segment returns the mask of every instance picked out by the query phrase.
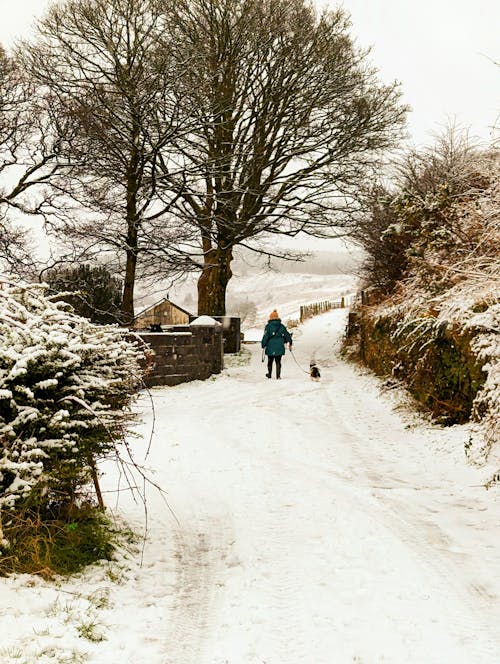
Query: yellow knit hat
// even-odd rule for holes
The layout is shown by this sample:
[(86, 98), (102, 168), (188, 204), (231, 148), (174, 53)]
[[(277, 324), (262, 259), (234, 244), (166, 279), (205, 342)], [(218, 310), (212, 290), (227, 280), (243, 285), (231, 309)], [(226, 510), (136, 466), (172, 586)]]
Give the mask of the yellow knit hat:
[(274, 309), (269, 316), (269, 320), (275, 319), (279, 318), (279, 315), (276, 309)]

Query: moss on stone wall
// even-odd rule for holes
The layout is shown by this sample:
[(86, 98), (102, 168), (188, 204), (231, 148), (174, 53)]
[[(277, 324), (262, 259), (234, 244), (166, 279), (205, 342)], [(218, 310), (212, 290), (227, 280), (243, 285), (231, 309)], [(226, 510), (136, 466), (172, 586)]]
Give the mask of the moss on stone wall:
[(410, 325), (403, 325), (401, 320), (389, 317), (374, 317), (369, 307), (360, 312), (359, 353), (361, 361), (379, 375), (392, 375), (403, 381), (415, 398), (429, 409), (433, 416), (441, 418), (447, 424), (466, 422), (470, 417), (474, 399), (485, 380), (485, 375), (477, 358), (471, 350), (471, 335), (457, 328), (439, 327), (433, 317), (423, 318)]

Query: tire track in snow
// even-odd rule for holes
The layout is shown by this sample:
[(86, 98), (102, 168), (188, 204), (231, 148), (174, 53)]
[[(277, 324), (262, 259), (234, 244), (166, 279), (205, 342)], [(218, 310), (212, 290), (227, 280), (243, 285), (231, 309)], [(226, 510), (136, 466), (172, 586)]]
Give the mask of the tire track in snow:
[(422, 519), (420, 515), (410, 507), (403, 505), (401, 500), (379, 496), (379, 502), (386, 507), (386, 522), (400, 537), (401, 541), (408, 544), (424, 568), (434, 572), (436, 590), (439, 595), (450, 599), (453, 605), (450, 611), (451, 624), (456, 635), (467, 646), (472, 662), (497, 664), (499, 660), (500, 640), (498, 633), (498, 597), (476, 591), (477, 587), (464, 581), (457, 576), (457, 570), (466, 571), (467, 562), (465, 554), (456, 553), (450, 550), (451, 542), (436, 524)]
[(230, 521), (223, 522), (210, 517), (201, 519), (196, 530), (192, 521), (189, 525), (182, 523), (173, 534), (175, 543), (174, 554), (176, 565), (175, 584), (173, 590), (173, 600), (169, 617), (169, 628), (167, 636), (168, 652), (165, 664), (199, 664), (203, 659), (207, 636), (211, 630), (211, 626), (217, 615), (217, 604), (224, 582), (223, 566), (230, 550)]

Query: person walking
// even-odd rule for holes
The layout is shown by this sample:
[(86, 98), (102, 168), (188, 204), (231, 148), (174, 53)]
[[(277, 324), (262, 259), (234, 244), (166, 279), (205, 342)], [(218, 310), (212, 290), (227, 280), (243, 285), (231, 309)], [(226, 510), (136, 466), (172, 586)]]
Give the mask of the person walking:
[(288, 343), (290, 351), (292, 348), (292, 337), (282, 322), (276, 309), (274, 309), (270, 314), (268, 323), (266, 325), (261, 343), (262, 348), (265, 349), (265, 353), (268, 359), (267, 364), (268, 370), (265, 377), (272, 378), (272, 372), (273, 362), (276, 362), (276, 378), (280, 380), (281, 374), (281, 361), (282, 357), (285, 353), (285, 344)]

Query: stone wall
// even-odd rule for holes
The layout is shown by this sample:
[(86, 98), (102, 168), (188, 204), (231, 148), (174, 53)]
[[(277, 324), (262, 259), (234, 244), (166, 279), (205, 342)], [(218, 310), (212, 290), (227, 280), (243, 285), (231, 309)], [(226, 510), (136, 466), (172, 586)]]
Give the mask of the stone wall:
[(157, 333), (139, 332), (138, 336), (152, 349), (152, 369), (145, 380), (147, 387), (158, 386), (171, 386), (194, 380), (205, 380), (213, 374), (221, 373), (223, 366), (223, 343), (222, 326), (218, 325), (205, 326), (199, 325), (194, 326), (188, 325), (184, 326), (176, 325)]
[(471, 329), (462, 329), (457, 326), (438, 326), (435, 318), (426, 311), (424, 316), (416, 317), (413, 323), (403, 323), (402, 313), (385, 315), (379, 314), (377, 308), (364, 306), (349, 314), (349, 324), (344, 348), (380, 376), (392, 377), (405, 383), (410, 393), (444, 424), (464, 423), (470, 419), (478, 391), (482, 389), (487, 376), (483, 368), (484, 362), (472, 350), (475, 331)]
[[(239, 317), (223, 316), (212, 316), (213, 319), (222, 324), (222, 327), (224, 343), (224, 352), (231, 354), (238, 353), (241, 349), (241, 320)], [(195, 316), (191, 316), (190, 322), (196, 318)]]

